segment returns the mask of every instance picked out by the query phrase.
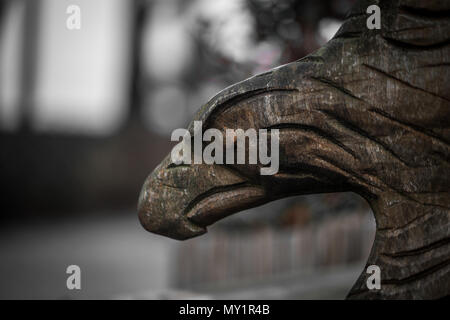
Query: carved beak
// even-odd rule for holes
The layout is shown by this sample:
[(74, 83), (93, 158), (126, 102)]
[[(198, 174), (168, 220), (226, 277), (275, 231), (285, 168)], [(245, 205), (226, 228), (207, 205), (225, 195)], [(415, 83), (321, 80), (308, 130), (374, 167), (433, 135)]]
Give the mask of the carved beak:
[(201, 235), (208, 231), (206, 227), (227, 216), (243, 209), (260, 205), (268, 201), (263, 187), (251, 184), (239, 174), (223, 165), (184, 165), (176, 166), (170, 163), (170, 157), (168, 157), (152, 172), (145, 182), (140, 195), (138, 207), (140, 222), (146, 230), (178, 240), (182, 240)]

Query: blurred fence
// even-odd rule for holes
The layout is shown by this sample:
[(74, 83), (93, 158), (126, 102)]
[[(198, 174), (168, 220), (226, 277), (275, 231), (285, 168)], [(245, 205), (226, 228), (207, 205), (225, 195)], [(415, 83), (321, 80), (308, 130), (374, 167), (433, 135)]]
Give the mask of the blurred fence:
[(311, 270), (320, 267), (342, 266), (347, 265), (367, 259), (375, 235), (375, 223), (370, 213), (340, 214), (334, 217), (325, 219), (320, 223), (302, 227), (273, 229), (269, 228), (247, 232), (221, 232), (217, 229), (206, 237), (189, 241), (178, 247), (171, 278), (175, 280), (173, 286), (181, 288), (191, 288), (192, 286), (252, 279), (256, 280), (269, 277)]

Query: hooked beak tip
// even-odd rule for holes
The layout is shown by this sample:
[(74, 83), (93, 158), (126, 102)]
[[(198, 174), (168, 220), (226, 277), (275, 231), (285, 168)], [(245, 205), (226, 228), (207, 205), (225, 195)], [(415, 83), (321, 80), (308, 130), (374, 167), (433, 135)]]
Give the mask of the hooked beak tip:
[(186, 217), (183, 217), (172, 220), (160, 219), (160, 214), (157, 212), (153, 213), (151, 207), (150, 209), (146, 206), (139, 203), (138, 208), (138, 214), (140, 223), (147, 231), (178, 240), (184, 240), (196, 237), (204, 234), (207, 232), (207, 228), (199, 225), (191, 221)]

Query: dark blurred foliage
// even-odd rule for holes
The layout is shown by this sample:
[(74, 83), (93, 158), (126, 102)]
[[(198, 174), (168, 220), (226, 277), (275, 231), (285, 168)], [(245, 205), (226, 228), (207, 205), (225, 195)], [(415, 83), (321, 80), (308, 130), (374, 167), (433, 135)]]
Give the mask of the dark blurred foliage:
[(343, 20), (347, 12), (355, 1), (351, 0), (331, 0), (327, 1), (307, 0), (303, 1), (289, 0), (271, 1), (273, 0), (247, 0), (248, 6), (256, 19), (256, 24), (257, 36), (259, 40), (276, 39), (283, 46), (282, 63), (285, 63), (296, 60), (310, 53), (318, 48), (319, 44), (317, 40), (317, 31), (320, 19), (325, 17)]

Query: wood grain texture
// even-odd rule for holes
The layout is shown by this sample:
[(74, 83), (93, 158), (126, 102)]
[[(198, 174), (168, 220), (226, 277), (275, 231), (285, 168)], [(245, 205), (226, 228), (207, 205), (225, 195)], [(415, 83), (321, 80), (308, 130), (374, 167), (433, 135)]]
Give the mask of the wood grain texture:
[(173, 166), (168, 156), (144, 183), (139, 203), (139, 218), (147, 230), (178, 239), (186, 239), (206, 232), (206, 226), (230, 214), (277, 199), (293, 195), (329, 192), (352, 191), (364, 197), (371, 204), (377, 225), (376, 237), (367, 265), (377, 264), (381, 269), (381, 290), (368, 290), (366, 284), (367, 274), (363, 272), (348, 295), (351, 299), (405, 299), (438, 298), (450, 295), (450, 89), (450, 1), (397, 0), (376, 2), (381, 8), (382, 26), (380, 30), (367, 30), (366, 25), (366, 8), (375, 1), (361, 1), (356, 4), (335, 37), (319, 50), (301, 60), (279, 67), (236, 84), (222, 91), (203, 106), (193, 120), (202, 120), (205, 128), (280, 129), (280, 171), (272, 176), (260, 176), (259, 165), (191, 165)]

